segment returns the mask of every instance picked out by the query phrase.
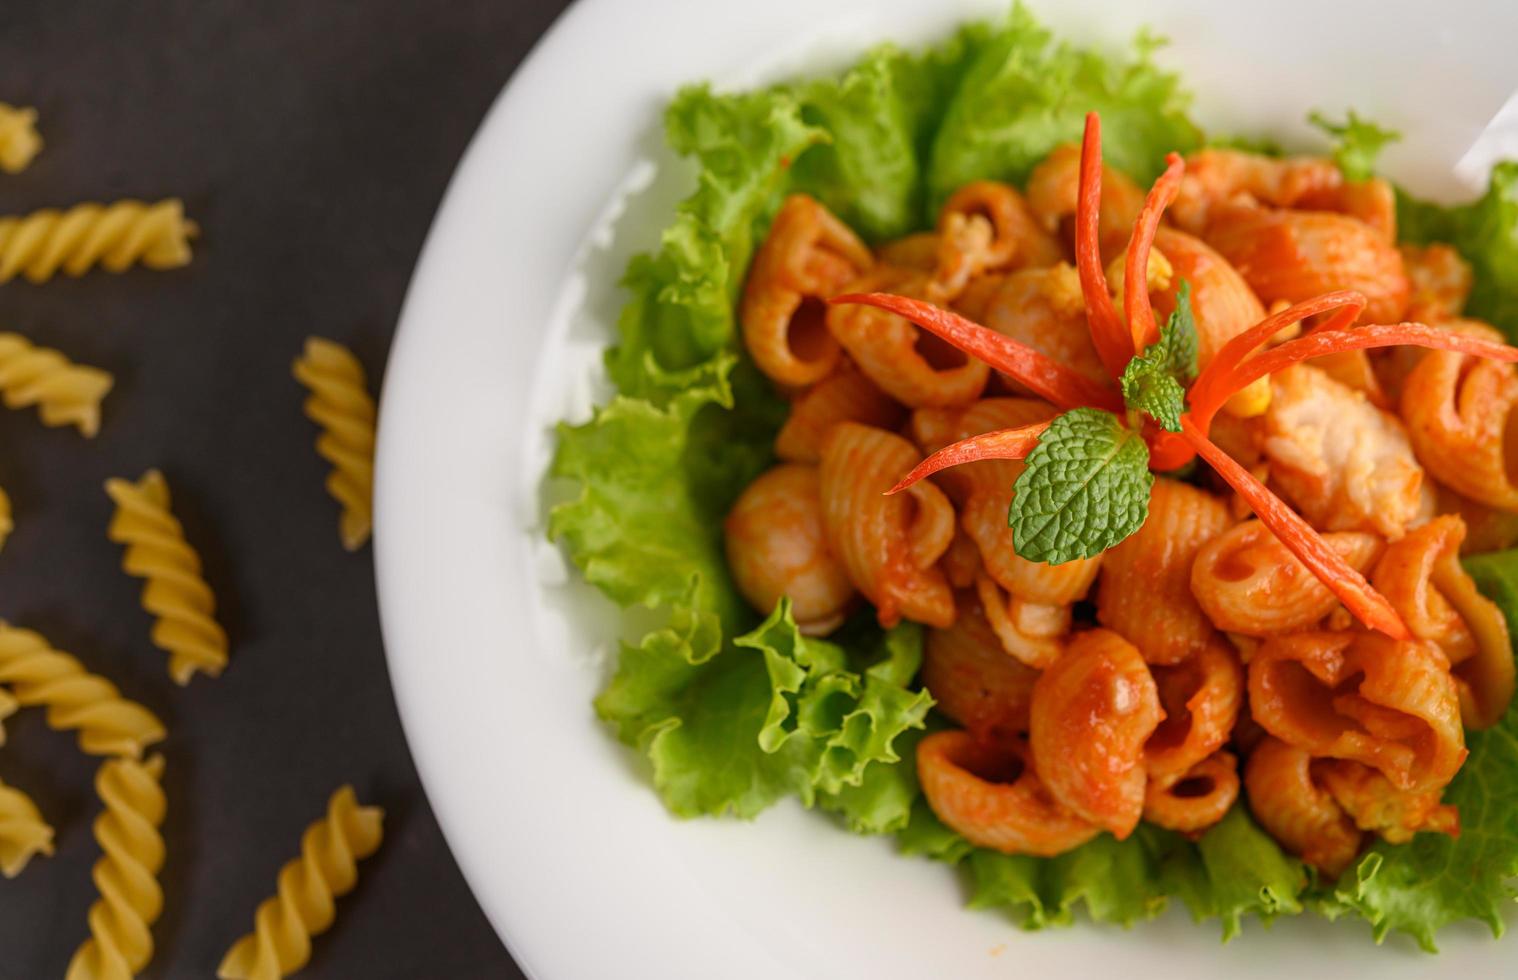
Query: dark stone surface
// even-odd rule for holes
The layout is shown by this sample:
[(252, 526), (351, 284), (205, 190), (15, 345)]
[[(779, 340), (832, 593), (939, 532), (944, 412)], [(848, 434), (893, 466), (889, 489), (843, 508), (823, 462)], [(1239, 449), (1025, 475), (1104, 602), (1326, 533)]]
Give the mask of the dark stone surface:
[[(0, 330), (12, 330), (117, 374), (97, 440), (39, 426), (34, 412), (0, 411), (0, 484), (12, 494), (18, 527), (0, 555), (0, 617), (41, 631), (161, 715), (168, 725), (166, 913), (153, 932), (159, 949), (145, 977), (208, 977), (251, 917), (332, 789), (346, 780), (388, 812), (385, 847), (362, 867), (358, 891), (341, 902), (336, 929), (317, 940), (306, 978), (520, 977), (467, 890), (423, 797), (399, 725), (380, 647), (370, 550), (351, 556), (338, 547), (337, 518), (289, 364), (311, 332), (351, 344), (377, 384), (406, 284), (449, 175), (488, 105), (562, 4), (511, 0), (418, 0), (98, 3), (91, 0), (5, 0), (0, 6), (0, 100), (38, 107), (47, 148), (24, 175), (0, 177), (0, 215), (89, 200), (181, 195), (204, 231), (188, 270), (0, 286)], [(58, 853), (0, 885), (0, 978), (59, 977), (85, 931), (93, 887), (94, 763), (28, 711), (7, 723), (0, 778), (30, 792), (59, 831)], [(101, 481), (159, 466), (168, 474), (177, 511), (204, 557), (233, 639), (232, 663), (223, 678), (174, 687), (138, 603), (139, 583), (119, 571), (120, 550), (103, 536), (111, 512)]]

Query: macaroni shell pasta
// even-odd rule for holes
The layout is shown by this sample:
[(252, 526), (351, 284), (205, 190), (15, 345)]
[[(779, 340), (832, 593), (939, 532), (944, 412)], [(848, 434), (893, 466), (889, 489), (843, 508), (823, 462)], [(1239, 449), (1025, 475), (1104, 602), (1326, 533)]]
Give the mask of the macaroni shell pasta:
[(1101, 829), (1063, 809), (1041, 782), (1028, 757), (1028, 748), (1020, 738), (993, 745), (978, 741), (965, 731), (944, 731), (926, 736), (917, 748), (917, 773), (926, 799), (937, 817), (972, 843), (1006, 853), (1053, 856), (1082, 845), (1099, 834)]
[(1406, 379), (1401, 396), (1401, 416), (1418, 457), (1445, 484), (1466, 497), (1496, 509), (1518, 513), (1518, 488), (1512, 480), (1518, 469), (1518, 452), (1509, 449), (1508, 426), (1518, 402), (1518, 367), (1446, 351), (1428, 351)]
[(1379, 771), (1358, 763), (1342, 760), (1316, 760), (1311, 764), (1315, 777), (1362, 830), (1373, 832), (1392, 844), (1408, 843), (1419, 830), (1458, 836), (1460, 827), (1459, 813), (1455, 807), (1440, 803), (1440, 790), (1415, 793), (1400, 791)]
[(886, 492), (921, 459), (910, 442), (892, 433), (851, 422), (835, 425), (824, 442), (820, 467), (820, 492), (829, 549), (842, 565), (852, 583), (874, 604), (880, 624), (889, 628), (903, 617), (942, 629), (954, 623), (955, 608), (948, 584), (936, 563), (953, 539), (955, 523), (952, 505), (934, 483), (922, 480), (903, 493), (887, 497)]
[(1164, 718), (1144, 746), (1145, 765), (1152, 779), (1164, 784), (1179, 779), (1226, 743), (1238, 718), (1244, 692), (1244, 675), (1237, 655), (1230, 645), (1219, 639), (1210, 643), (1194, 656), (1175, 666), (1151, 666)]
[(1422, 504), (1423, 472), (1400, 421), (1372, 405), (1363, 393), (1350, 389), (1310, 366), (1298, 365), (1273, 375), (1271, 404), (1264, 417), (1264, 449), (1273, 483), (1314, 527), (1328, 531), (1369, 531), (1395, 541), (1417, 520)]
[[(987, 275), (974, 280), (955, 305), (957, 310), (967, 317), (1048, 356), (1092, 380), (1104, 384), (1111, 383), (1086, 328), (1084, 302), (1076, 269), (1063, 262), (1046, 267), (1023, 269), (1003, 275)], [(1015, 392), (1022, 387), (1003, 374), (1001, 378)]]
[(203, 576), (199, 554), (186, 542), (181, 524), (170, 511), (170, 491), (160, 471), (150, 470), (136, 483), (120, 479), (109, 479), (104, 487), (117, 507), (107, 533), (110, 540), (126, 546), (122, 569), (129, 574), (146, 580), (141, 597), (142, 606), (157, 618), (151, 633), (154, 644), (169, 654), (169, 674), (177, 684), (185, 686), (197, 671), (218, 677), (228, 661), (228, 636), (215, 618), (215, 597)]
[(1072, 612), (1069, 606), (1034, 603), (1014, 595), (1005, 595), (990, 577), (983, 574), (976, 578), (975, 587), (986, 617), (1006, 653), (1032, 668), (1041, 669), (1050, 665), (1063, 653), (1064, 643), (1072, 627)]
[(926, 637), (921, 679), (942, 712), (980, 741), (1001, 740), (1027, 731), (1032, 690), (1039, 673), (1006, 654), (977, 602), (962, 597), (954, 625), (947, 629), (929, 629)]
[(1222, 499), (1187, 484), (1160, 477), (1154, 481), (1147, 519), (1138, 531), (1105, 553), (1097, 596), (1097, 621), (1137, 643), (1150, 664), (1175, 664), (1206, 647), (1217, 632), (1193, 596), (1191, 585), (1192, 564), (1201, 548), (1228, 528), (1233, 521)]
[(1273, 207), (1292, 207), (1310, 194), (1338, 189), (1344, 182), (1337, 166), (1330, 160), (1312, 157), (1276, 158), (1245, 151), (1215, 148), (1198, 151), (1187, 158), (1185, 171), (1175, 200), (1168, 213), (1179, 227), (1193, 234), (1204, 234), (1216, 209), (1241, 198)]
[[(1199, 550), (1191, 571), (1191, 590), (1203, 610), (1216, 627), (1227, 632), (1259, 637), (1311, 628), (1339, 607), (1339, 599), (1297, 559), (1261, 521), (1249, 520), (1226, 531)], [(1377, 536), (1361, 532), (1331, 532), (1321, 535), (1330, 548), (1356, 570), (1365, 573), (1385, 548)]]
[(1313, 779), (1310, 767), (1312, 759), (1306, 750), (1267, 736), (1251, 753), (1245, 765), (1244, 784), (1252, 813), (1266, 831), (1288, 850), (1329, 877), (1335, 877), (1351, 863), (1359, 852), (1362, 836), (1354, 823), (1329, 793)]
[[(1169, 317), (1175, 308), (1177, 295), (1182, 279), (1191, 284), (1190, 300), (1196, 329), (1199, 366), (1205, 368), (1228, 341), (1265, 318), (1267, 311), (1237, 270), (1202, 240), (1175, 229), (1160, 227), (1154, 237), (1154, 248), (1168, 260), (1173, 272), (1168, 286), (1151, 297), (1155, 317)], [(1241, 416), (1253, 416), (1264, 412), (1270, 397), (1269, 378), (1260, 378), (1230, 398), (1224, 405), (1224, 411)]]
[(152, 204), (128, 199), (108, 205), (83, 203), (62, 211), (47, 208), (24, 216), (0, 217), (0, 284), (21, 275), (34, 283), (43, 283), (59, 272), (75, 278), (97, 266), (116, 274), (138, 264), (160, 271), (186, 266), (191, 258), (189, 242), (198, 232), (198, 227), (184, 216), (183, 203), (175, 198)]
[(1262, 207), (1229, 205), (1209, 221), (1204, 239), (1239, 270), (1261, 301), (1267, 305), (1280, 300), (1300, 302), (1333, 290), (1348, 289), (1363, 293), (1368, 301), (1363, 320), (1373, 323), (1397, 322), (1407, 306), (1410, 290), (1400, 254), (1381, 232), (1354, 217), (1325, 211), (1270, 210)]
[(1237, 800), (1240, 786), (1236, 758), (1232, 753), (1221, 751), (1204, 759), (1175, 779), (1164, 782), (1152, 780), (1147, 785), (1143, 815), (1144, 819), (1159, 826), (1191, 835), (1196, 835), (1221, 820)]
[(1446, 786), (1466, 757), (1458, 694), (1445, 657), (1435, 645), (1414, 641), (1396, 641), (1372, 632), (1320, 632), (1279, 635), (1266, 640), (1248, 663), (1248, 693), (1252, 718), (1271, 734), (1316, 756), (1353, 760), (1379, 769), (1400, 790), (1423, 791)]
[(149, 963), (155, 949), (150, 929), (163, 909), (163, 892), (156, 879), (165, 859), (165, 845), (159, 829), (166, 815), (166, 800), (160, 784), (163, 770), (163, 757), (155, 756), (143, 763), (132, 759), (111, 759), (101, 765), (96, 778), (96, 791), (105, 808), (95, 822), (94, 833), (103, 853), (92, 873), (102, 896), (90, 907), (88, 919), (91, 935), (74, 954), (66, 974), (67, 980), (110, 980), (135, 976)]
[(1458, 316), (1463, 309), (1473, 284), (1472, 268), (1451, 245), (1432, 243), (1422, 246), (1407, 244), (1400, 246), (1411, 288), (1410, 313), (1414, 319), (1441, 319)]
[[(1022, 601), (1062, 607), (1085, 597), (1101, 568), (1101, 556), (1054, 565), (1029, 561), (1016, 553), (1013, 535), (1007, 519), (1015, 482), (1024, 470), (1024, 463), (1014, 460), (983, 460), (944, 471), (934, 476), (960, 506), (959, 523), (979, 549), (983, 568), (996, 584)], [(1056, 413), (1046, 402), (1023, 398), (987, 398), (959, 411), (923, 409), (913, 413), (911, 432), (924, 453), (934, 452), (953, 442), (999, 429), (1011, 428), (1046, 420)]]
[(1021, 196), (1008, 185), (992, 181), (977, 181), (962, 186), (944, 203), (937, 224), (939, 245), (938, 260), (933, 286), (944, 297), (957, 296), (971, 279), (984, 273), (1014, 266), (1039, 267), (1055, 264), (1063, 257), (1059, 245), (1037, 221)]
[(276, 980), (300, 970), (310, 959), (312, 937), (330, 929), (335, 919), (335, 900), (351, 892), (357, 883), (357, 861), (371, 856), (382, 843), (383, 809), (358, 805), (352, 786), (342, 786), (331, 797), (325, 817), (310, 825), (302, 837), (301, 856), (288, 862), (279, 873), (277, 894), (260, 904), (255, 914), (254, 931), (239, 939), (225, 955), (216, 973), (221, 980)]
[[(991, 369), (981, 360), (967, 356), (902, 317), (870, 306), (850, 304), (830, 306), (825, 314), (828, 330), (844, 347), (861, 371), (889, 396), (910, 407), (964, 405), (978, 398), (985, 386)], [(847, 286), (850, 292), (888, 291), (909, 296), (925, 296), (931, 283), (920, 273), (889, 267), (879, 267)]]
[(1415, 637), (1437, 645), (1451, 664), (1459, 695), (1464, 725), (1478, 729), (1494, 726), (1506, 711), (1515, 691), (1515, 667), (1508, 625), (1502, 612), (1492, 601), (1479, 593), (1458, 559), (1465, 534), (1464, 521), (1452, 514), (1435, 518), (1389, 547), (1377, 566), (1370, 582), (1393, 606)]
[(53, 852), (54, 830), (45, 821), (31, 799), (18, 789), (0, 783), (0, 874), (12, 879), (20, 874), (32, 858), (37, 855), (50, 856)]
[(896, 429), (905, 417), (905, 410), (882, 392), (860, 372), (849, 368), (839, 370), (808, 389), (795, 399), (775, 442), (775, 454), (784, 461), (815, 464), (820, 459), (822, 442), (829, 428), (838, 422), (851, 421), (886, 429)]
[(1038, 775), (1055, 799), (1071, 812), (1124, 839), (1134, 830), (1142, 814), (1145, 795), (1144, 745), (1163, 717), (1155, 682), (1137, 648), (1111, 630), (1095, 629), (1075, 634), (1063, 656), (1043, 672), (1034, 687), (1030, 716), (1030, 744)]
[(765, 239), (755, 255), (744, 290), (740, 313), (745, 344), (760, 370), (780, 384), (796, 387), (812, 384), (832, 373), (841, 351), (824, 326), (824, 301), (873, 265), (870, 252), (851, 230), (822, 205), (808, 195), (792, 194), (783, 202)]
[(758, 613), (767, 614), (783, 596), (791, 597), (794, 618), (803, 633), (823, 635), (840, 625), (855, 591), (847, 575), (828, 549), (817, 468), (798, 464), (783, 464), (764, 473), (743, 491), (724, 522), (727, 561), (738, 589)]
[(46, 707), (48, 725), (58, 731), (77, 731), (79, 746), (86, 754), (139, 757), (144, 748), (165, 738), (164, 725), (147, 709), (122, 697), (115, 686), (103, 678), (86, 671), (76, 658), (51, 648), (39, 634), (0, 623), (0, 684), (8, 686), (19, 705)]
[[(1060, 230), (1066, 241), (1074, 241), (1072, 224), (1077, 205), (1079, 184), (1080, 147), (1074, 144), (1061, 144), (1032, 170), (1027, 186), (1027, 202), (1035, 216), (1050, 231)], [(1136, 220), (1143, 205), (1145, 194), (1127, 175), (1103, 163), (1098, 225), (1100, 249), (1104, 262), (1112, 260), (1126, 248)]]
[(17, 409), (35, 406), (44, 425), (51, 427), (73, 425), (83, 437), (90, 438), (98, 433), (101, 419), (101, 402), (113, 386), (114, 379), (108, 372), (92, 367), (74, 364), (58, 351), (36, 346), (18, 333), (0, 333), (0, 396), (8, 408)]

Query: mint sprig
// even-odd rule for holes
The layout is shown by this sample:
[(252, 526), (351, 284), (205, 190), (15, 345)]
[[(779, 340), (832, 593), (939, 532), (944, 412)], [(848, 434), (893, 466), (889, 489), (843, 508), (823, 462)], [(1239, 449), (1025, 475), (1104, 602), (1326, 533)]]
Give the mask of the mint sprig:
[(1009, 518), (1016, 554), (1031, 561), (1058, 564), (1094, 556), (1126, 538), (1143, 524), (1153, 483), (1147, 447), (1138, 431), (1126, 426), (1112, 413), (1092, 408), (1076, 408), (1054, 419), (1026, 460), (1026, 467), (1015, 483)]
[(1169, 432), (1180, 432), (1180, 417), (1185, 408), (1186, 384), (1193, 380), (1198, 370), (1197, 334), (1191, 303), (1189, 282), (1182, 280), (1177, 291), (1176, 307), (1161, 330), (1159, 339), (1130, 360), (1119, 380), (1125, 403), (1131, 411), (1146, 413)]

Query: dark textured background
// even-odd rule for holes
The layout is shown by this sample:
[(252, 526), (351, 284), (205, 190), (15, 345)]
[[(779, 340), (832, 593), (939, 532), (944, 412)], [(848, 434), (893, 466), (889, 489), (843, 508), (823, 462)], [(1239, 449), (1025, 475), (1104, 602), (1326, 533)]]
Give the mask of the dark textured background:
[[(530, 0), (418, 0), (98, 3), (93, 0), (0, 0), (0, 100), (39, 108), (46, 149), (22, 176), (0, 176), (0, 215), (101, 198), (181, 196), (204, 231), (189, 269), (0, 287), (0, 330), (13, 330), (117, 375), (97, 440), (40, 426), (34, 412), (0, 411), (0, 481), (14, 500), (17, 529), (0, 554), (0, 617), (40, 630), (162, 716), (168, 724), (166, 913), (153, 931), (159, 949), (145, 977), (207, 977), (241, 933), (333, 788), (346, 780), (387, 811), (385, 847), (362, 867), (358, 891), (340, 903), (336, 929), (317, 940), (309, 978), (519, 977), (463, 882), (423, 797), (398, 723), (380, 646), (370, 552), (344, 554), (336, 536), (337, 515), (289, 367), (305, 336), (317, 332), (353, 346), (377, 384), (409, 274), (450, 173), (488, 105), (563, 4)], [(0, 778), (29, 792), (59, 832), (58, 853), (0, 885), (0, 978), (59, 977), (85, 932), (93, 888), (94, 763), (27, 711), (7, 726)], [(164, 469), (191, 541), (201, 549), (234, 646), (224, 677), (173, 686), (138, 602), (139, 583), (119, 572), (120, 550), (103, 536), (111, 511), (101, 481)]]

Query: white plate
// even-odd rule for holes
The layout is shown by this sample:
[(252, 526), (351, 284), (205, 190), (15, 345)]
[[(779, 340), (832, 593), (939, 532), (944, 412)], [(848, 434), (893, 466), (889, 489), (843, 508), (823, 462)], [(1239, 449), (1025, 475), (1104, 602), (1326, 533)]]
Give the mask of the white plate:
[[(1313, 976), (1374, 970), (1382, 980), (1441, 972), (1485, 976), (1515, 953), (1474, 925), (1447, 930), (1437, 962), (1400, 940), (1375, 949), (1365, 925), (1332, 926), (1307, 916), (1219, 947), (1216, 923), (1195, 929), (1179, 910), (1131, 931), (1088, 927), (1026, 935), (993, 914), (965, 910), (955, 876), (941, 865), (893, 856), (889, 843), (846, 835), (821, 818), (784, 804), (755, 822), (671, 820), (636, 762), (594, 719), (589, 703), (603, 676), (617, 619), (610, 605), (574, 579), (542, 536), (541, 477), (558, 417), (584, 418), (599, 390), (597, 362), (621, 298), (614, 284), (630, 252), (650, 247), (689, 177), (662, 152), (658, 112), (680, 83), (709, 77), (727, 85), (845, 63), (876, 40), (931, 41), (968, 16), (1002, 13), (1004, 5), (926, 0), (585, 0), (564, 16), (522, 67), (488, 117), (459, 169), (429, 238), (402, 316), (384, 392), (378, 473), (376, 554), (385, 637), (397, 700), (430, 801), (476, 896), (525, 969), (540, 980), (641, 976), (677, 978), (846, 978), (1003, 977), (1040, 969), (1087, 977), (1119, 963), (1126, 978)], [(1037, 11), (1069, 39), (1115, 45), (1147, 22), (1176, 41), (1162, 60), (1187, 71), (1202, 119), (1234, 133), (1265, 130), (1300, 139), (1305, 110), (1356, 108), (1407, 130), (1435, 134), (1389, 158), (1399, 176), (1448, 192), (1451, 167), (1515, 84), (1509, 53), (1517, 15), (1496, 5), (1424, 6), (1391, 17), (1384, 2), (1235, 4), (1048, 2)]]

